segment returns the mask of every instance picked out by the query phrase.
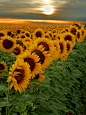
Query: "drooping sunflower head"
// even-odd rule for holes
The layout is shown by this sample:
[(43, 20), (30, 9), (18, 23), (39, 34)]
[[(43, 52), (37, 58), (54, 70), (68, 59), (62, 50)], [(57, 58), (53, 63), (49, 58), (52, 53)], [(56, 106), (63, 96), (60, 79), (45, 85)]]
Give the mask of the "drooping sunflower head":
[[(8, 68), (6, 65), (6, 63), (5, 65), (3, 60), (1, 63), (0, 61), (0, 70), (7, 70)], [(0, 72), (0, 77), (4, 75), (5, 73), (4, 72)]]
[(20, 94), (23, 90), (24, 92), (26, 87), (27, 88), (28, 85), (31, 78), (31, 76), (30, 71), (31, 73), (29, 64), (25, 63), (23, 60), (16, 58), (18, 59), (14, 62), (16, 63), (12, 65), (12, 69), (11, 67), (10, 70), (12, 72), (9, 72), (10, 76), (8, 78), (6, 82), (12, 81), (11, 85), (10, 86), (10, 90), (14, 85), (14, 87), (16, 91), (19, 90)]
[(16, 40), (14, 39), (11, 38), (13, 37), (5, 36), (4, 36), (0, 42), (1, 48), (3, 50), (6, 52), (10, 52), (14, 49), (16, 44)]

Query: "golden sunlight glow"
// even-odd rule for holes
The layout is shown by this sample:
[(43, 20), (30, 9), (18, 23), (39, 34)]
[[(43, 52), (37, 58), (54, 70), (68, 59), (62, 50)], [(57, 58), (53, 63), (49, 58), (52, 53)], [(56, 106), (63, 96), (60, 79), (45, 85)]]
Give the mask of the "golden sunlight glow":
[(49, 3), (51, 1), (49, 0), (44, 0), (44, 2)]
[(46, 12), (42, 12), (45, 14), (49, 15), (53, 13), (54, 9), (50, 6), (46, 6), (43, 8), (40, 9)]

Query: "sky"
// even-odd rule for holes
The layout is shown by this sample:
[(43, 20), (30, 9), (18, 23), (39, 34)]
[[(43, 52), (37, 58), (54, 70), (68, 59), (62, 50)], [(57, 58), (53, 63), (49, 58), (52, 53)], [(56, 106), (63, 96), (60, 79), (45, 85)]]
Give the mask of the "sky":
[(71, 21), (77, 21), (83, 23), (81, 24), (86, 24), (86, 0), (0, 0), (0, 24), (4, 23), (7, 24), (7, 23), (14, 24), (69, 24), (73, 22)]

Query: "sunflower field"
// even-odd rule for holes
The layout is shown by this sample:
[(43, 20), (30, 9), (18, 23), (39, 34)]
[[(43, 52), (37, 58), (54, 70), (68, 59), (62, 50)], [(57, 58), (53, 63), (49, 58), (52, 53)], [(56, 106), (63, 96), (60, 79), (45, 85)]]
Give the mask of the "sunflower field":
[(0, 115), (56, 115), (85, 115), (86, 113), (86, 25), (83, 25), (79, 22), (74, 22), (70, 25), (0, 25)]

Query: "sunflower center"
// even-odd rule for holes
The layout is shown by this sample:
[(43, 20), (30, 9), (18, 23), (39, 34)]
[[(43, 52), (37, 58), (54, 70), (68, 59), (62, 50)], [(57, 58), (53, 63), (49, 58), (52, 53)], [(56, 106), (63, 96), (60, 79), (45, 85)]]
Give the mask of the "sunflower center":
[(20, 32), (20, 30), (17, 30), (18, 35)]
[(11, 32), (6, 33), (10, 36), (11, 34)]
[(45, 35), (45, 38), (49, 38), (49, 36), (47, 35)]
[(33, 50), (32, 53), (34, 53), (38, 55), (40, 59), (38, 62), (41, 62), (42, 65), (43, 63), (45, 59), (45, 58), (41, 51), (37, 50)]
[(71, 37), (72, 36), (69, 35), (65, 36), (64, 40), (65, 38), (66, 42), (68, 40), (72, 41)]
[(22, 46), (23, 46), (23, 44), (21, 40), (17, 40), (16, 42), (18, 43), (15, 44), (18, 44)]
[(4, 34), (2, 33), (0, 33), (0, 38), (2, 36), (3, 38)]
[(52, 37), (52, 35), (53, 34), (49, 33), (50, 37)]
[(71, 29), (71, 33), (75, 35), (76, 34), (76, 30), (77, 29), (73, 28)]
[(60, 37), (58, 36), (59, 41), (60, 39)]
[(49, 47), (48, 44), (45, 43), (45, 42), (41, 42), (37, 45), (40, 46), (38, 45), (43, 45), (43, 47), (45, 47), (44, 51), (49, 51)]
[(33, 70), (35, 66), (34, 60), (30, 58), (25, 58), (24, 61), (25, 62), (29, 63), (31, 71), (33, 71)]
[(0, 64), (0, 70), (4, 70), (4, 65), (2, 64)]
[(21, 38), (25, 38), (25, 36), (23, 35), (21, 35)]
[(39, 31), (36, 32), (36, 37), (41, 37), (42, 35), (43, 34)]
[(77, 35), (77, 38), (80, 38), (80, 33), (78, 31)]
[(39, 78), (39, 74), (35, 75), (34, 79), (38, 79)]
[(27, 33), (24, 34), (28, 37), (29, 37), (31, 36)]
[(67, 42), (67, 51), (69, 51), (70, 50), (70, 46)]
[(20, 54), (20, 50), (17, 46), (16, 48), (13, 49), (17, 51), (18, 52), (14, 52), (15, 55), (19, 55)]
[(60, 53), (64, 52), (63, 51), (63, 44), (61, 43), (59, 43), (61, 51)]
[(80, 30), (81, 27), (77, 24), (73, 24), (76, 25)]
[(22, 82), (24, 79), (24, 69), (15, 69), (14, 73), (15, 72), (20, 72), (20, 74), (16, 74), (19, 76), (15, 76), (15, 80), (16, 79), (18, 84)]
[(13, 46), (13, 42), (7, 39), (6, 38), (3, 42), (3, 46), (7, 49), (11, 48)]

